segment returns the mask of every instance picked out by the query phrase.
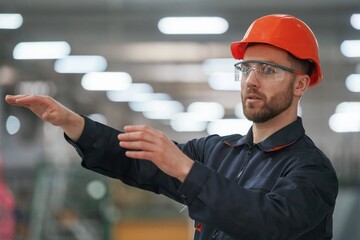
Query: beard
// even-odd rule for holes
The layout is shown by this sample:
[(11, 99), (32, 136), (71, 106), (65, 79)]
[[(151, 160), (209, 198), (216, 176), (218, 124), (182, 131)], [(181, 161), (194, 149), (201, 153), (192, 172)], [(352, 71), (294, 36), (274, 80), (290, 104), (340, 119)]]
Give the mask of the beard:
[[(241, 96), (243, 108), (243, 112), (246, 118), (251, 121), (255, 123), (263, 123), (277, 116), (284, 111), (288, 109), (291, 105), (293, 101), (293, 81), (291, 81), (287, 88), (279, 92), (272, 96), (268, 99), (264, 98), (261, 99), (265, 99), (265, 103), (257, 112), (256, 109), (258, 107), (253, 104), (246, 104), (246, 100), (243, 93)], [(255, 89), (251, 89), (247, 92), (259, 95), (261, 94)]]

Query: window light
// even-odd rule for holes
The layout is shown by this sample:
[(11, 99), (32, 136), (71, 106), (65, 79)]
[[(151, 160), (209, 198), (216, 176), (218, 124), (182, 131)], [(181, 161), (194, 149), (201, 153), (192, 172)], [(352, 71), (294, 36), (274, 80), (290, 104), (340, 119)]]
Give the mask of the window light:
[(17, 29), (21, 26), (23, 22), (23, 18), (21, 14), (13, 13), (3, 13), (1, 14), (0, 15), (0, 29)]
[(222, 34), (227, 31), (228, 27), (228, 22), (224, 18), (218, 17), (166, 17), (161, 19), (158, 23), (158, 27), (161, 32), (165, 34)]
[(13, 55), (14, 59), (55, 59), (62, 58), (70, 54), (71, 48), (70, 50), (70, 46), (67, 42), (61, 41), (54, 41), (52, 42), (24, 42), (18, 43), (15, 47), (13, 51)]

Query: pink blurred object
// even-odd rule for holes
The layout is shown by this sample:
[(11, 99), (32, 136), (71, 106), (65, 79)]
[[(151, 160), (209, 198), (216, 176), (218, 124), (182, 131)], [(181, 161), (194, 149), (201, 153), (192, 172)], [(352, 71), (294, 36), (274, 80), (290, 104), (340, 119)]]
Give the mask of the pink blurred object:
[(15, 230), (15, 199), (12, 193), (8, 187), (7, 186), (3, 178), (3, 171), (4, 169), (3, 162), (0, 155), (0, 240), (14, 240)]

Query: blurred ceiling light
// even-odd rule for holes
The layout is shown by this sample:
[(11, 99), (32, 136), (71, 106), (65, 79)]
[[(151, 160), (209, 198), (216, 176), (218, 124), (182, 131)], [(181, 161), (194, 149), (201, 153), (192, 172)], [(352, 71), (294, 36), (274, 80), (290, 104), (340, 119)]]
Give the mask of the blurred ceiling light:
[(194, 117), (197, 116), (198, 120), (206, 121), (210, 121), (223, 118), (225, 114), (225, 110), (223, 106), (220, 104), (216, 102), (194, 102), (189, 105), (187, 109), (187, 112), (192, 113)]
[(164, 34), (222, 34), (227, 31), (228, 27), (228, 23), (224, 18), (218, 17), (166, 17), (159, 20), (158, 25), (159, 30)]
[(206, 130), (207, 125), (208, 121), (199, 120), (199, 115), (192, 112), (180, 112), (175, 114), (174, 114), (171, 119), (170, 124), (173, 130), (180, 132), (200, 132)]
[(107, 62), (105, 58), (101, 56), (91, 55), (85, 56), (81, 56), (78, 55), (74, 56), (67, 56), (67, 57), (56, 60), (54, 66), (55, 71), (59, 73), (80, 73), (97, 72), (101, 72), (106, 70), (107, 66)]
[(202, 66), (201, 66), (204, 73), (205, 74), (209, 75), (216, 72), (229, 72), (233, 73), (234, 71), (234, 65), (236, 62), (236, 60), (231, 58), (214, 58), (212, 59), (208, 59), (204, 61), (203, 60)]
[(147, 102), (155, 100), (163, 100), (161, 101), (171, 100), (171, 98), (169, 94), (163, 93), (142, 93), (133, 95), (130, 100), (129, 105), (130, 109), (136, 112), (140, 112), (148, 110), (147, 109)]
[(91, 183), (90, 181), (86, 187), (87, 193), (94, 199), (98, 200), (102, 198), (106, 195), (107, 189), (106, 191), (106, 187), (104, 183), (98, 180), (92, 180)]
[(221, 119), (210, 122), (208, 125), (207, 130), (208, 134), (217, 134), (221, 136), (233, 134), (239, 134), (244, 135), (248, 132), (250, 127), (252, 126), (252, 122), (246, 119)]
[(62, 58), (70, 54), (71, 49), (69, 44), (64, 41), (59, 41), (47, 42), (24, 42), (18, 43), (15, 47), (13, 51), (13, 55), (14, 59), (24, 60), (25, 59), (57, 59)]
[(360, 92), (360, 74), (351, 74), (346, 78), (346, 82), (345, 83), (348, 90), (352, 92)]
[(340, 49), (343, 55), (347, 57), (360, 57), (360, 40), (346, 40), (341, 43)]
[(343, 102), (337, 105), (335, 112), (329, 119), (329, 125), (331, 129), (335, 132), (360, 132), (360, 102)]
[(23, 22), (23, 18), (21, 14), (11, 13), (1, 13), (0, 16), (0, 29), (17, 29), (21, 26)]
[(330, 117), (329, 121), (329, 125), (331, 129), (335, 132), (360, 132), (360, 112), (348, 112), (346, 113), (335, 113)]
[(15, 87), (15, 93), (18, 94), (25, 94), (44, 95), (51, 95), (50, 92), (51, 92), (51, 88), (56, 88), (56, 87), (53, 83), (53, 82), (42, 81), (38, 80), (40, 81), (22, 81), (18, 83)]
[(127, 89), (131, 86), (132, 80), (131, 76), (128, 73), (124, 72), (92, 72), (90, 73), (86, 73), (83, 77), (81, 81), (81, 85), (82, 85), (84, 89), (92, 91), (102, 91), (119, 90), (123, 90)]
[(235, 80), (234, 73), (232, 72), (217, 72), (211, 74), (208, 79), (208, 83), (212, 89), (216, 90), (229, 91), (240, 91), (241, 87), (240, 82), (236, 82)]
[(20, 129), (20, 120), (16, 117), (11, 115), (11, 116), (8, 117), (6, 121), (6, 129), (9, 134), (12, 135), (16, 134)]
[(343, 102), (339, 104), (338, 104), (335, 111), (337, 113), (351, 113), (355, 112), (360, 113), (360, 102)]
[(352, 26), (353, 27), (358, 30), (360, 30), (360, 13), (358, 14), (352, 14), (351, 19), (350, 17), (350, 22)]
[(184, 107), (181, 102), (170, 100), (163, 101), (159, 100), (154, 100), (145, 103), (143, 114), (146, 118), (151, 119), (159, 119), (166, 120), (171, 119), (174, 114), (184, 111)]
[(151, 85), (146, 83), (133, 83), (129, 88), (123, 91), (107, 91), (106, 94), (107, 97), (110, 101), (115, 102), (129, 102), (136, 94), (153, 93), (153, 89)]

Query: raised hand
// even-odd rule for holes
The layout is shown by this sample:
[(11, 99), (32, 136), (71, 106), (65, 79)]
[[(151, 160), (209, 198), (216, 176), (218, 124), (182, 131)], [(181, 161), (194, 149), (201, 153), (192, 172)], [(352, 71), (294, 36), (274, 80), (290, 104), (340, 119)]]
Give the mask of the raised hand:
[(79, 115), (75, 113), (58, 102), (49, 96), (25, 95), (7, 95), (5, 100), (10, 104), (27, 108), (43, 120), (52, 124), (56, 126), (60, 126), (71, 139), (76, 141), (80, 136), (83, 130), (84, 124), (84, 119)]

